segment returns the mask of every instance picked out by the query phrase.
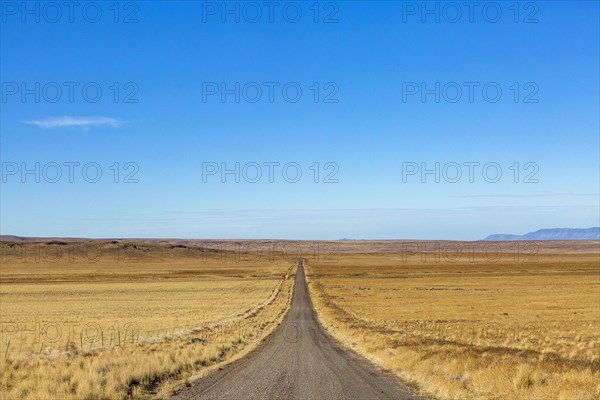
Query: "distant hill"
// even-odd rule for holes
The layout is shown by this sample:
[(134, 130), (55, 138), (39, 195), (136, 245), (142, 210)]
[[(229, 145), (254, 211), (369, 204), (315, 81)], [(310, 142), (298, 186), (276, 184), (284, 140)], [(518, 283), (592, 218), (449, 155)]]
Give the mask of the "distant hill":
[(21, 237), (13, 235), (0, 235), (0, 240), (5, 241), (30, 241), (31, 239), (32, 238), (25, 237)]
[(508, 241), (531, 240), (600, 240), (600, 227), (593, 227), (584, 229), (564, 228), (543, 229), (523, 235), (505, 234), (494, 234), (486, 237), (484, 240), (491, 241)]
[(76, 242), (87, 241), (92, 240), (85, 238), (49, 237), (26, 237), (11, 235), (0, 235), (0, 241), (26, 242), (38, 242), (52, 240), (59, 240), (71, 242)]

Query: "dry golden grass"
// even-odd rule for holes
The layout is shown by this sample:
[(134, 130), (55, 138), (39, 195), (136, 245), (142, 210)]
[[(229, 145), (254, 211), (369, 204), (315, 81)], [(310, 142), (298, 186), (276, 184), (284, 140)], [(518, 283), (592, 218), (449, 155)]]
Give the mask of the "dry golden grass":
[(552, 242), (542, 243), (527, 257), (515, 257), (508, 243), (503, 243), (501, 257), (492, 261), (476, 251), (458, 261), (444, 252), (421, 254), (412, 247), (406, 252), (339, 254), (336, 263), (306, 262), (310, 292), (321, 322), (338, 340), (395, 374), (427, 395), (443, 399), (469, 398), (516, 399), (596, 399), (600, 394), (600, 264), (597, 242), (586, 250), (570, 248), (568, 244)]
[(167, 396), (172, 390), (210, 367), (240, 356), (255, 347), (282, 319), (289, 305), (293, 280), (289, 275), (295, 263), (282, 257), (258, 260), (238, 254), (200, 249), (196, 246), (179, 247), (168, 244), (121, 242), (100, 242), (60, 244), (0, 242), (3, 252), (0, 273), (0, 322), (2, 326), (0, 374), (0, 399), (102, 399), (145, 398), (151, 395)]

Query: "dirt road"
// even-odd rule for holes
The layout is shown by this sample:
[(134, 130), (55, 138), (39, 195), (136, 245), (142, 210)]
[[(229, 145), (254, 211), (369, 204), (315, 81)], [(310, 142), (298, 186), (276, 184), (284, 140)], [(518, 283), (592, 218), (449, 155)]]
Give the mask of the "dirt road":
[(379, 371), (367, 361), (341, 348), (323, 330), (316, 318), (308, 292), (302, 261), (300, 261), (297, 271), (291, 308), (282, 324), (251, 354), (198, 381), (175, 396), (172, 400), (211, 399), (259, 399), (263, 400), (282, 399), (400, 399), (415, 400), (420, 398), (413, 394), (395, 378)]

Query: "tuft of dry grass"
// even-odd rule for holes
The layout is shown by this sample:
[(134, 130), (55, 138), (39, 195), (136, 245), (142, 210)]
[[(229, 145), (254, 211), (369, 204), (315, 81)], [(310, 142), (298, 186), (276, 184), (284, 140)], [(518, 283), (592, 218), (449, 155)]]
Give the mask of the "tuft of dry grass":
[[(118, 243), (104, 242), (58, 244), (38, 243), (26, 246), (4, 242), (0, 278), (0, 321), (2, 328), (0, 355), (0, 399), (144, 399), (150, 396), (165, 397), (209, 368), (241, 356), (251, 350), (280, 323), (291, 301), (293, 262), (282, 259), (267, 261), (242, 260), (238, 254), (224, 254), (220, 251), (201, 251), (192, 246), (178, 247), (168, 244), (122, 242)], [(67, 246), (67, 257), (48, 257), (57, 246)], [(101, 255), (93, 261), (81, 256), (90, 246)], [(114, 249), (120, 252), (121, 258), (114, 259)], [(41, 250), (47, 256), (35, 258)]]
[(337, 263), (306, 262), (311, 297), (323, 324), (339, 341), (395, 374), (424, 394), (443, 399), (463, 398), (596, 399), (600, 394), (600, 259), (597, 251), (568, 251), (568, 245), (550, 242), (539, 244), (535, 257), (523, 262), (507, 252), (493, 262), (477, 254), (460, 262), (412, 251), (408, 254), (400, 252), (340, 254)]

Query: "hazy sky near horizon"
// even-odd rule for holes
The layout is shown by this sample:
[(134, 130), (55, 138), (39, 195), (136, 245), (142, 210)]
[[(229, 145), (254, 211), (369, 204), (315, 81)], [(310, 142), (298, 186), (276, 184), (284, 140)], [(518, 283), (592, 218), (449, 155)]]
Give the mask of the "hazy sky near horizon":
[(493, 233), (523, 233), (549, 227), (587, 227), (600, 225), (599, 2), (479, 2), (472, 9), (459, 2), (275, 2), (169, 2), (81, 2), (73, 9), (60, 2), (10, 2), (1, 4), (0, 69), (2, 86), (0, 118), (2, 175), (0, 233), (27, 236), (243, 238), (322, 239), (478, 239)]

